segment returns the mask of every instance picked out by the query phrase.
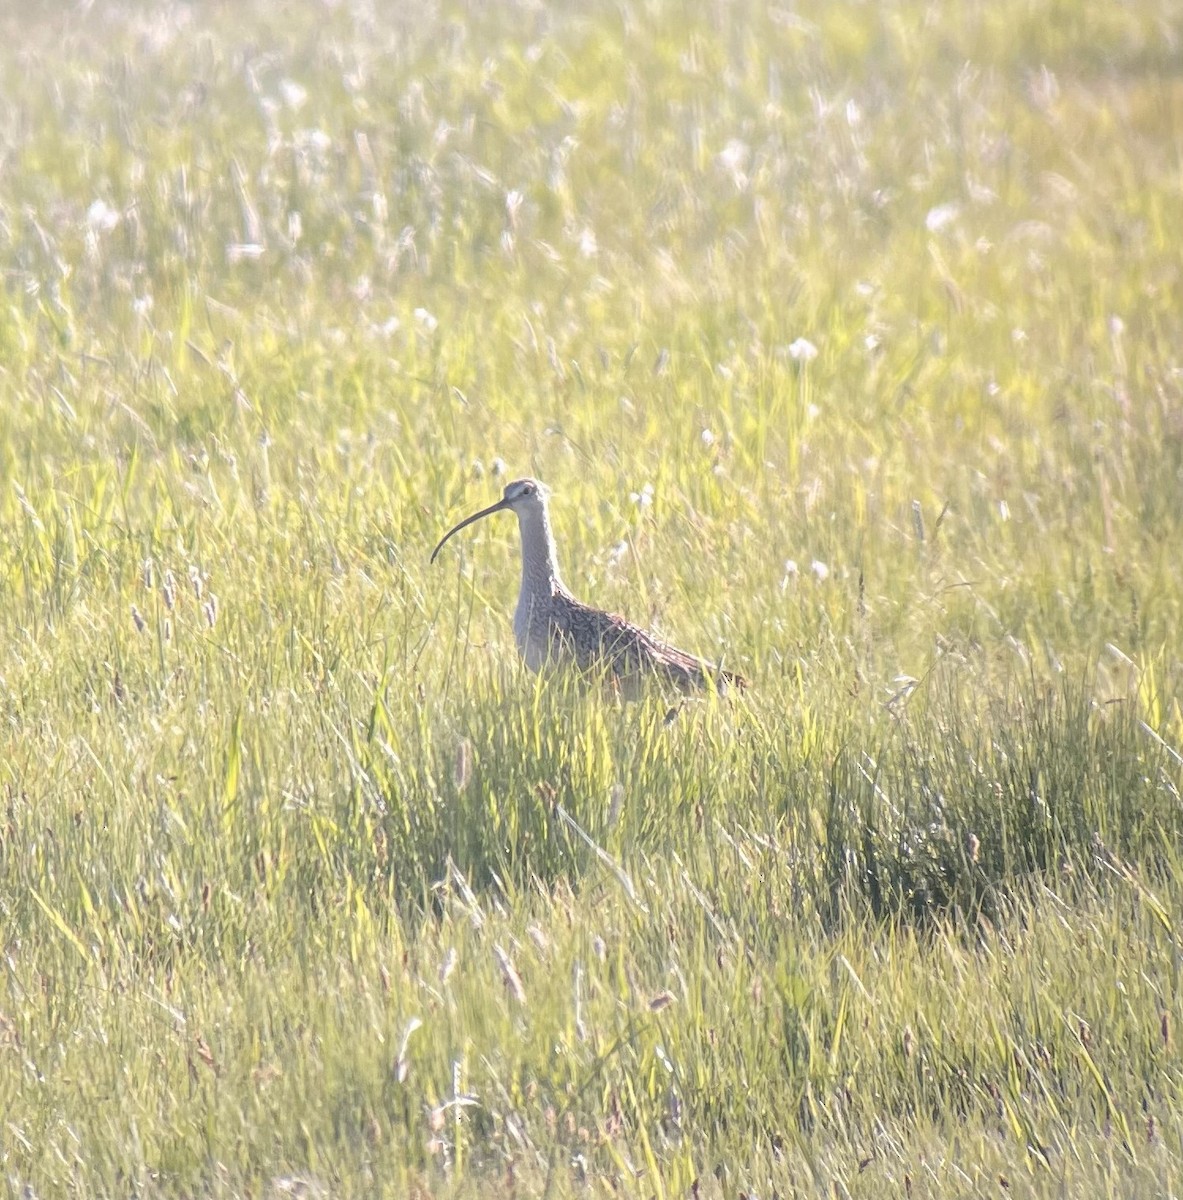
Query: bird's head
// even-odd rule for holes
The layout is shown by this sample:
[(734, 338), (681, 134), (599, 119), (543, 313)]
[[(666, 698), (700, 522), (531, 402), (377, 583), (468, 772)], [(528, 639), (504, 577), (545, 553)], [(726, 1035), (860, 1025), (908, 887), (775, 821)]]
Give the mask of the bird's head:
[(539, 481), (531, 478), (525, 478), (510, 482), (505, 488), (501, 500), (467, 517), (447, 532), (437, 545), (431, 556), (432, 563), (444, 544), (457, 532), (478, 520), (504, 510), (513, 510), (520, 519), (544, 513), (549, 489)]

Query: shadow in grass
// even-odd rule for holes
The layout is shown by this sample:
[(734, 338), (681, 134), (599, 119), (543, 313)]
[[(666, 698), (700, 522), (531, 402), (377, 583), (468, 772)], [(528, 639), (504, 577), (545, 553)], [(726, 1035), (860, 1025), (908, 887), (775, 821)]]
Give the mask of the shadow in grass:
[(806, 906), (832, 925), (855, 908), (878, 919), (923, 924), (948, 916), (997, 919), (1005, 902), (1031, 883), (1081, 871), (1154, 868), (1183, 832), (1179, 765), (1127, 704), (1097, 706), (1085, 687), (1032, 685), (988, 699), (952, 688), (905, 713), (834, 713), (818, 734), (803, 740), (791, 716), (776, 719), (712, 698), (669, 720), (669, 706), (657, 697), (629, 706), (570, 688), (545, 688), (528, 684), (468, 694), (447, 717), (420, 712), (411, 745), (392, 747), (379, 713), (361, 750), (365, 785), (399, 905), (422, 906), (438, 882), (452, 877), (479, 893), (490, 888), (510, 898), (521, 889), (577, 882), (593, 867), (627, 870), (661, 857), (696, 861), (710, 829), (789, 833)]
[(394, 749), (395, 724), (384, 717), (378, 700), (360, 761), (396, 877), (397, 902), (418, 906), (442, 880), (512, 898), (519, 890), (579, 880), (595, 862), (610, 869), (632, 856), (691, 845), (701, 833), (706, 805), (738, 778), (745, 742), (729, 735), (743, 719), (740, 708), (714, 695), (683, 706), (658, 691), (627, 704), (604, 690), (568, 680), (543, 682), (517, 677), (465, 692), (447, 715), (420, 713), (412, 747)]
[(854, 896), (876, 917), (923, 924), (949, 915), (996, 920), (1033, 880), (1053, 880), (1080, 872), (1155, 872), (1164, 866), (1163, 848), (1177, 843), (1183, 830), (1179, 764), (1127, 703), (1099, 706), (1084, 687), (1069, 685), (1026, 691), (974, 708), (952, 696), (900, 721), (874, 755), (850, 748), (835, 759), (828, 783), (822, 880), (829, 897), (824, 910), (835, 920)]

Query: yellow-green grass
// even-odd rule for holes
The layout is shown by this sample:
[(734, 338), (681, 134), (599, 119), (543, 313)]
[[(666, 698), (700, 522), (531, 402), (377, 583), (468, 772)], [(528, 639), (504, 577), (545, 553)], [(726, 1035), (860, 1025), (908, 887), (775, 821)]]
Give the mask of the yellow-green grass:
[[(731, 4), (116, 3), (10, 6), (0, 20), (0, 1073), (0, 1166), (12, 1192), (50, 1196), (481, 1195), (789, 1196), (1168, 1195), (1183, 1187), (1181, 618), (1183, 547), (1183, 97), (1172, 3)], [(429, 548), (451, 523), (527, 472), (549, 482), (565, 575), (575, 591), (742, 671), (750, 691), (670, 709), (660, 693), (628, 706), (568, 678), (538, 682), (518, 665), (509, 626), (518, 560), (509, 516), (472, 529), (428, 569)]]

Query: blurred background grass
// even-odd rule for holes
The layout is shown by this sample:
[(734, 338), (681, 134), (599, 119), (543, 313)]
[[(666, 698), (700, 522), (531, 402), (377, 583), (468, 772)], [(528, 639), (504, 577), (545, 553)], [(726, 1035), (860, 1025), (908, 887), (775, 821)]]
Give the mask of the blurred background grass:
[[(1177, 231), (1183, 224), (1178, 16), (1171, 3), (733, 4), (136, 4), (36, 5), (0, 15), (0, 407), (0, 936), (0, 1153), (11, 1189), (83, 1195), (545, 1193), (934, 1195), (1167, 1193), (1179, 1186), (1180, 633), (1183, 412)], [(429, 572), (426, 554), (446, 527), (527, 472), (549, 482), (565, 577), (578, 593), (742, 670), (754, 684), (741, 703), (627, 705), (523, 675), (509, 633), (518, 562), (512, 521), (480, 525)]]

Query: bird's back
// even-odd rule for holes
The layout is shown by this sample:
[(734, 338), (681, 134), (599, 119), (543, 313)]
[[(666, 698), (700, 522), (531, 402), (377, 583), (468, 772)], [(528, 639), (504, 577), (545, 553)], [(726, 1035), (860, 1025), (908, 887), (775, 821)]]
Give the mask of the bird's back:
[(742, 688), (747, 684), (742, 677), (661, 641), (620, 616), (594, 608), (579, 601), (564, 590), (553, 599), (549, 624), (552, 656), (574, 660), (581, 671), (592, 673), (603, 670), (619, 683), (635, 686), (645, 677), (658, 677), (686, 692), (704, 689), (712, 684), (721, 691), (730, 686)]

